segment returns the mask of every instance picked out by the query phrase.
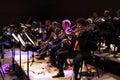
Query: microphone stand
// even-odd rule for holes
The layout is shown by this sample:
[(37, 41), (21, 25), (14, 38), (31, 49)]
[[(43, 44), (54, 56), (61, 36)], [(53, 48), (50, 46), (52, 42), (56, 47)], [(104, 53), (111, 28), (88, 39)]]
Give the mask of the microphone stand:
[[(29, 50), (27, 51), (27, 78), (28, 80), (31, 80), (29, 79)], [(26, 45), (23, 39), (22, 39), (22, 37), (20, 36), (20, 34), (17, 35), (20, 42), (22, 44), (22, 46), (26, 47)], [(21, 57), (20, 57), (21, 60)], [(21, 53), (21, 52), (20, 53)], [(21, 54), (20, 54), (21, 55)], [(21, 62), (20, 63), (21, 63)]]

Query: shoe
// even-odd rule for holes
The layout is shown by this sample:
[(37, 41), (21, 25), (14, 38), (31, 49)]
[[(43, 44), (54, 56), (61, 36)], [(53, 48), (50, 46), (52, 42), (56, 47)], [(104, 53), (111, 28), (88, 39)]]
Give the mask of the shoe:
[(52, 78), (63, 77), (64, 77), (64, 73), (61, 74), (61, 73), (56, 74), (58, 75), (52, 76)]
[(49, 64), (51, 65), (47, 65), (50, 67), (57, 67), (57, 65)]
[(64, 70), (67, 70), (69, 66), (70, 65), (65, 65), (64, 68)]
[(39, 56), (39, 54), (34, 55), (37, 56)]
[(54, 67), (57, 67), (57, 65), (55, 64), (50, 64)]
[(56, 62), (52, 61), (51, 60), (51, 65), (55, 67), (57, 67), (57, 66)]
[(36, 57), (37, 60), (44, 60), (44, 57), (38, 56), (40, 57)]

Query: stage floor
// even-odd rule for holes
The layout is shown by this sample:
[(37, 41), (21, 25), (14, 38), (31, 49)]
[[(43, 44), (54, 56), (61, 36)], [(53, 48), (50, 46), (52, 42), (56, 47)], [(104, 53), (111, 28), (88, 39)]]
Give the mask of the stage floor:
[[(32, 59), (32, 52), (29, 52), (29, 76), (30, 80), (70, 80), (72, 78), (73, 70), (72, 72), (72, 67), (70, 67), (66, 70), (64, 70), (65, 74), (65, 77), (56, 78), (52, 78), (52, 76), (57, 74), (58, 70), (57, 68), (53, 67), (49, 67), (49, 58), (47, 57), (46, 56), (45, 60), (36, 60), (35, 58), (35, 63), (34, 61), (32, 65), (31, 66), (32, 61), (31, 63)], [(120, 80), (120, 77), (111, 73), (106, 72), (101, 70), (99, 70), (100, 74), (100, 75), (99, 79), (97, 76), (93, 76), (89, 79), (92, 80)], [(7, 66), (12, 64), (12, 52), (9, 50), (5, 50), (5, 52), (4, 56), (5, 56), (4, 60), (1, 60), (2, 64), (2, 67), (5, 71), (6, 67), (5, 69), (6, 64)], [(21, 65), (22, 69), (25, 73), (27, 76), (27, 52), (22, 51), (21, 54)], [(5, 74), (4, 80), (21, 80), (20, 78), (15, 75)], [(20, 66), (20, 62), (19, 60), (20, 56), (19, 52), (20, 53), (19, 49), (16, 49), (15, 52), (15, 61), (18, 65), (19, 66)], [(91, 70), (93, 69), (94, 72), (94, 66), (88, 65)], [(87, 77), (84, 76), (83, 78), (86, 80), (88, 80)], [(2, 80), (1, 76), (0, 75), (0, 80)]]
[[(27, 62), (27, 55), (28, 53), (26, 51), (22, 51), (21, 54), (21, 67), (25, 74), (28, 75), (28, 71), (27, 73), (28, 67), (27, 69), (28, 64), (26, 63), (29, 63), (29, 79), (32, 80), (65, 80), (63, 79), (67, 80), (71, 80), (70, 79), (72, 75), (72, 67), (70, 67), (66, 70), (64, 70), (65, 76), (65, 77), (56, 78), (52, 78), (52, 76), (56, 75), (58, 71), (59, 70), (55, 67), (48, 66), (50, 65), (49, 60), (48, 56), (47, 58), (46, 56), (45, 60), (36, 60), (36, 58), (34, 58), (34, 62), (32, 64), (32, 58), (33, 60), (32, 55), (33, 54), (30, 50), (29, 52), (29, 62)], [(6, 64), (8, 66), (11, 65), (12, 65), (12, 58), (11, 60), (12, 56), (12, 51), (10, 50), (5, 50), (5, 54), (4, 55), (5, 57), (3, 63), (2, 62), (4, 69)], [(14, 60), (15, 58), (15, 62), (19, 67), (20, 65), (20, 53), (19, 49), (16, 49), (15, 52), (15, 56)], [(35, 52), (34, 54), (36, 54)]]

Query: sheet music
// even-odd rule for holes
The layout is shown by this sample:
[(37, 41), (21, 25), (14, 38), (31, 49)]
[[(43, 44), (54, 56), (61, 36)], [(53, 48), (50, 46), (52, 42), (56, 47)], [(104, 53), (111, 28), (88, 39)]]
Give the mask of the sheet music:
[(15, 34), (13, 32), (12, 35), (17, 42), (19, 42), (19, 40)]
[(32, 40), (27, 34), (26, 32), (25, 34), (31, 43), (35, 46), (34, 42)]
[(17, 35), (20, 41), (23, 46), (27, 46), (26, 45), (21, 36), (20, 35), (19, 33), (18, 35)]

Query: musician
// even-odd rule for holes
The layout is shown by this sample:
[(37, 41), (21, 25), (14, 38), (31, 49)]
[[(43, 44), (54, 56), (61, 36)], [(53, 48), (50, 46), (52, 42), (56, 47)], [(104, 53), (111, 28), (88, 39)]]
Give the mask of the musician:
[(105, 51), (109, 52), (111, 50), (110, 45), (112, 40), (114, 36), (115, 30), (115, 28), (112, 22), (112, 17), (110, 15), (110, 11), (109, 10), (105, 10), (104, 13), (104, 17), (103, 17), (105, 21), (101, 23), (102, 25), (102, 29), (103, 27), (102, 32), (101, 30), (105, 43), (106, 47), (107, 46), (103, 51)]
[(104, 14), (103, 12), (105, 21), (109, 21), (110, 20), (111, 22), (112, 16), (111, 18), (110, 11), (108, 10), (104, 10)]
[[(74, 66), (74, 70), (75, 76), (74, 75), (75, 80), (77, 80), (77, 76), (79, 69), (80, 65), (79, 65), (80, 63), (83, 59), (88, 57), (89, 55), (90, 57), (90, 50), (87, 44), (88, 44), (88, 41), (92, 39), (87, 38), (89, 37), (91, 38), (89, 35), (89, 31), (86, 31), (87, 27), (86, 28), (87, 24), (86, 26), (86, 20), (82, 18), (81, 18), (76, 21), (77, 27), (79, 29), (80, 29), (76, 34), (72, 36), (71, 43), (68, 48), (69, 49), (67, 49), (63, 51), (63, 49), (58, 50), (57, 53), (58, 67), (59, 71), (57, 75), (53, 76), (53, 78), (60, 77), (64, 77), (64, 75), (63, 66), (66, 59), (67, 58), (74, 58), (74, 64), (73, 62)], [(77, 40), (79, 44), (78, 45), (76, 49), (73, 48), (75, 48), (74, 46), (76, 42), (76, 40)], [(83, 30), (84, 29), (86, 30)]]
[[(46, 45), (47, 45), (47, 47), (49, 47), (48, 50), (50, 54), (50, 61), (52, 66), (56, 66), (56, 62), (55, 61), (56, 61), (56, 56), (55, 53), (54, 53), (55, 51), (60, 48), (60, 44), (59, 43), (60, 43), (59, 39), (58, 39), (58, 33), (60, 32), (61, 29), (60, 29), (57, 27), (57, 22), (56, 21), (52, 21), (51, 27), (49, 27), (50, 29), (48, 30), (48, 33), (46, 33), (47, 44)], [(49, 22), (48, 20), (46, 21), (46, 25), (48, 27), (48, 25), (50, 25), (50, 24), (48, 24)], [(50, 35), (49, 38), (47, 36), (49, 35), (47, 35), (49, 33)], [(44, 37), (42, 37), (43, 39)], [(49, 32), (50, 32), (50, 33)], [(45, 34), (44, 34), (45, 35)], [(41, 56), (40, 57), (41, 57)]]
[[(52, 23), (52, 28), (54, 32), (51, 33), (55, 33), (57, 37), (54, 41), (53, 39), (53, 45), (51, 46), (50, 53), (50, 58), (51, 66), (55, 66), (56, 67), (57, 66), (56, 61), (56, 51), (61, 48), (61, 43), (64, 38), (65, 38), (65, 34), (64, 29), (65, 31), (64, 27), (63, 29), (61, 29), (56, 26), (56, 22), (54, 20)], [(68, 27), (68, 24), (69, 26), (72, 24), (69, 24), (71, 22), (68, 20), (64, 21), (66, 22), (66, 25), (64, 26)], [(67, 61), (66, 64), (68, 65)], [(64, 23), (65, 22), (61, 23), (64, 24)], [(67, 29), (69, 28), (65, 28)], [(56, 32), (55, 30), (56, 28)], [(63, 27), (63, 26), (62, 25), (62, 27)]]
[(61, 30), (58, 26), (58, 22), (56, 21), (52, 21), (51, 26), (52, 29), (54, 33), (58, 36), (58, 34), (60, 31)]
[(116, 17), (114, 17), (113, 21), (115, 28), (116, 33), (114, 39), (115, 37), (114, 41), (115, 45), (117, 48), (117, 52), (120, 52), (120, 10), (119, 8), (116, 12)]
[(53, 31), (52, 30), (51, 35), (52, 41), (51, 39), (52, 44), (50, 48), (50, 52), (49, 50), (50, 55), (48, 56), (50, 56), (50, 60), (51, 64), (50, 66), (52, 66), (56, 67), (57, 66), (56, 61), (56, 55), (55, 53), (61, 46), (60, 42), (61, 44), (61, 39), (59, 37), (61, 29), (57, 27), (59, 26), (56, 26), (59, 24), (55, 21), (52, 21), (51, 27)]
[(47, 40), (50, 36), (52, 31), (51, 25), (51, 21), (49, 20), (45, 20), (45, 27), (47, 36)]
[[(78, 44), (77, 48), (79, 49), (77, 49), (79, 52), (78, 51), (74, 59), (73, 64), (74, 80), (80, 80), (76, 77), (78, 76), (79, 68), (83, 66), (79, 64), (81, 63), (80, 62), (83, 60), (85, 60), (89, 58), (91, 54), (91, 50), (93, 50), (97, 49), (95, 44), (95, 46), (91, 43), (94, 42), (94, 39), (92, 35), (92, 31), (90, 27), (89, 29), (89, 25), (88, 27), (86, 20), (82, 18), (78, 18), (76, 22), (77, 26), (79, 27), (76, 27), (82, 29), (80, 30), (81, 32), (76, 34), (77, 38), (75, 39), (78, 40)], [(76, 52), (75, 50), (74, 52)]]
[(13, 28), (9, 26), (8, 27), (6, 26), (7, 27), (3, 34), (2, 39), (5, 39), (3, 40), (7, 43), (3, 45), (5, 45), (5, 46), (10, 48), (12, 45), (12, 40), (11, 42), (12, 38), (11, 36), (13, 35), (11, 35), (13, 32)]
[[(63, 31), (61, 32), (65, 36), (62, 39), (60, 46), (61, 48), (56, 51), (56, 55), (57, 55), (57, 62), (58, 62), (58, 65), (57, 66), (58, 66), (59, 72), (56, 76), (53, 76), (53, 77), (61, 77), (64, 76), (64, 73), (63, 73), (63, 66), (65, 64), (65, 65), (68, 65), (67, 61), (65, 57), (67, 56), (63, 57), (63, 59), (60, 59), (62, 57), (62, 55), (64, 55), (64, 54), (69, 52), (70, 45), (69, 44), (70, 42), (69, 41), (71, 41), (71, 39), (70, 38), (68, 38), (68, 35), (66, 35), (70, 33), (71, 35), (72, 29), (70, 27), (71, 26), (71, 23), (70, 20), (67, 19), (62, 21), (62, 28), (63, 28)], [(59, 57), (60, 56), (60, 58)], [(61, 56), (60, 55), (61, 55)], [(59, 60), (60, 59), (60, 60)]]
[(0, 40), (0, 52), (3, 52), (2, 46), (7, 47), (11, 47), (11, 28), (7, 26), (5, 26), (1, 29)]
[(44, 32), (42, 35), (42, 39), (40, 40), (38, 44), (40, 46), (36, 47), (39, 49), (36, 51), (40, 53), (36, 56), (38, 56), (37, 59), (44, 59), (45, 58), (47, 54), (46, 53), (48, 49), (48, 47), (47, 36)]
[(116, 12), (116, 17), (112, 18), (115, 20), (120, 20), (120, 10), (119, 8)]

